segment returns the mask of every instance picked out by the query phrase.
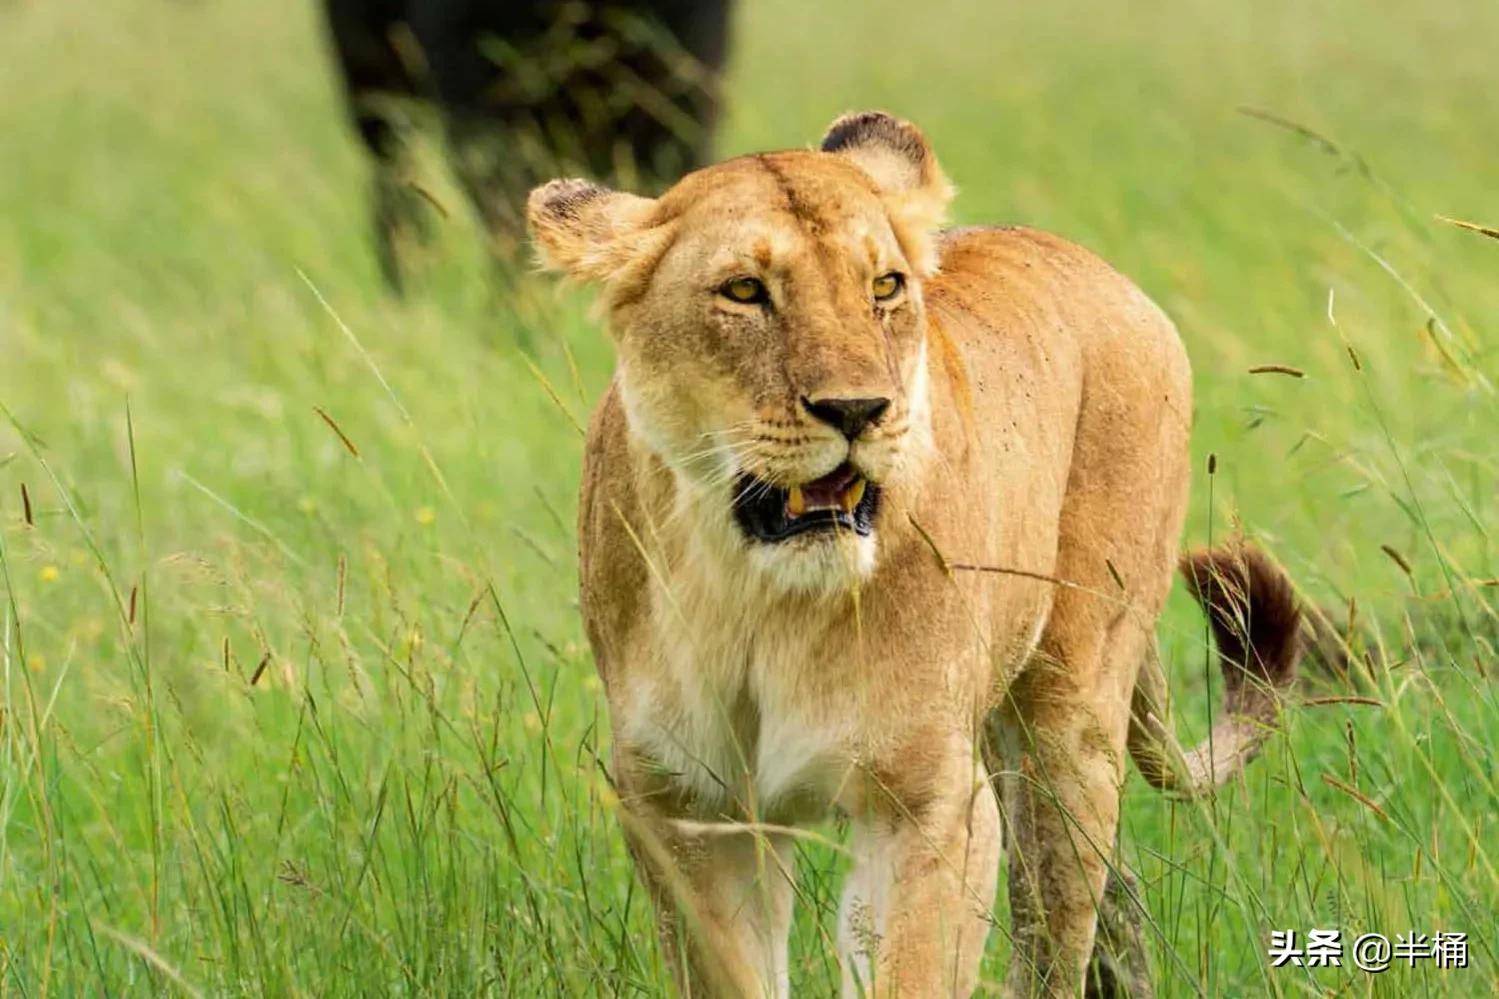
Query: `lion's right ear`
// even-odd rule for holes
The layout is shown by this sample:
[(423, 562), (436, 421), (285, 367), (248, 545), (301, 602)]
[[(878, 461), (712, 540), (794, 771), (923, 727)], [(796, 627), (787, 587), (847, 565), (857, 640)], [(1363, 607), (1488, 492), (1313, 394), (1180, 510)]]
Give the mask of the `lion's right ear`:
[(531, 191), (527, 204), (527, 225), (543, 266), (585, 281), (608, 282), (624, 268), (634, 256), (636, 237), (646, 228), (655, 202), (651, 199), (614, 191), (582, 179), (554, 180)]

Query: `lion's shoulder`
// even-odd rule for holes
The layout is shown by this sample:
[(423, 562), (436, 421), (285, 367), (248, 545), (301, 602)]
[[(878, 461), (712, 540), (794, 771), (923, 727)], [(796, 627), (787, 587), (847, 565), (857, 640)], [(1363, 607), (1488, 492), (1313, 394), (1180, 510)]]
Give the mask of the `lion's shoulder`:
[(1051, 232), (1026, 226), (969, 226), (943, 230), (937, 238), (941, 270), (928, 285), (928, 297), (941, 309), (965, 312), (983, 328), (1011, 325), (1017, 317), (1082, 336), (1085, 341), (1127, 329), (1172, 351), (1180, 349), (1174, 325), (1141, 288), (1102, 257), (1085, 246)]
[(944, 278), (991, 277), (1011, 272), (1034, 272), (1052, 279), (1099, 279), (1111, 284), (1130, 282), (1102, 258), (1087, 247), (1054, 233), (1024, 225), (974, 225), (944, 229), (937, 236), (941, 272), (937, 280), (940, 287)]

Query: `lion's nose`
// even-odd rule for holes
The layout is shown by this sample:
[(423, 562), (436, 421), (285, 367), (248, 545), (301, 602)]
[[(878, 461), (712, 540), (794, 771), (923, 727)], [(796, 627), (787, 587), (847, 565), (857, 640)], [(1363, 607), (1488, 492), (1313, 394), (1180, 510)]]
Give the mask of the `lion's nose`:
[(889, 407), (890, 399), (882, 397), (854, 398), (822, 398), (813, 400), (803, 396), (801, 402), (808, 412), (819, 420), (836, 428), (850, 441), (856, 439), (868, 425), (878, 422)]

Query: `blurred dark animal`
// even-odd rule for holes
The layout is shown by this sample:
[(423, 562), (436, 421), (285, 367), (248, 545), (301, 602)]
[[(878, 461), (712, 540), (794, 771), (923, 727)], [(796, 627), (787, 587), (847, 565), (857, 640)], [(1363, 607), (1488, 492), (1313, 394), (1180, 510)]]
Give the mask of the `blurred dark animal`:
[(562, 0), (325, 0), (331, 37), (357, 131), (374, 158), (374, 223), (381, 268), (393, 288), (401, 288), (400, 247), (424, 240), (431, 220), (425, 194), (409, 179), (401, 106), (413, 98), (437, 109), (455, 173), (503, 258), (512, 254), (523, 235), (523, 199), (530, 187), (559, 173), (582, 174), (634, 187), (656, 188), (705, 162), (717, 107), (716, 80), (725, 63), (730, 0), (637, 0), (633, 2), (591, 3)]

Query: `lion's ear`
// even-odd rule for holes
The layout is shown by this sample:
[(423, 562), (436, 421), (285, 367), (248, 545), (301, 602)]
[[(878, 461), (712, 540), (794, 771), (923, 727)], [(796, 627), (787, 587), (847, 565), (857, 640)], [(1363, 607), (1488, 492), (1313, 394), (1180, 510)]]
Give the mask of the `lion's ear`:
[(923, 134), (915, 125), (882, 112), (872, 111), (846, 115), (834, 121), (821, 142), (821, 151), (843, 156), (867, 173), (883, 194), (899, 227), (905, 231), (901, 239), (922, 245), (909, 247), (919, 259), (912, 262), (926, 271), (936, 266), (929, 235), (943, 224), (954, 191)]
[(651, 199), (611, 190), (584, 180), (567, 179), (552, 181), (533, 190), (527, 199), (527, 220), (529, 231), (543, 265), (582, 280), (605, 282), (614, 277), (633, 257), (635, 239), (646, 227), (655, 202)]

